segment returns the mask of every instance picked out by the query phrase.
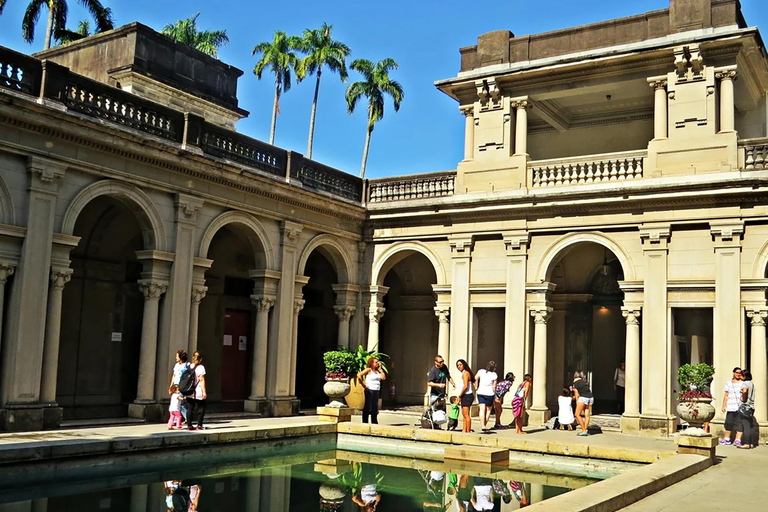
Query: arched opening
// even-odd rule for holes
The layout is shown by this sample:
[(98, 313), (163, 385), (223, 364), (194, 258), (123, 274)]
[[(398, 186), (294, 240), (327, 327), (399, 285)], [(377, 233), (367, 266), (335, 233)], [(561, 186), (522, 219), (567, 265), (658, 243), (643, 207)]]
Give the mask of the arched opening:
[[(324, 374), (323, 353), (338, 347), (338, 338), (339, 320), (334, 310), (336, 295), (332, 286), (338, 283), (338, 273), (329, 256), (323, 247), (318, 247), (309, 254), (302, 274), (310, 279), (303, 288), (304, 305), (298, 316), (295, 391), (302, 408), (315, 407), (327, 403), (327, 397), (323, 394)], [(358, 340), (351, 340), (351, 348), (356, 349)]]
[(135, 215), (123, 201), (104, 195), (95, 198), (84, 206), (74, 225), (73, 234), (82, 238), (70, 255), (73, 272), (72, 279), (63, 290), (62, 319), (56, 395), (56, 402), (64, 408), (64, 419), (71, 419), (126, 416), (128, 405), (136, 399), (144, 298), (137, 284), (143, 267), (136, 257), (136, 252), (146, 248), (143, 239), (142, 228)]
[[(399, 259), (386, 273), (383, 278), (383, 285), (390, 288), (383, 300), (386, 311), (380, 322), (380, 351), (389, 355), (389, 384), (394, 383), (396, 388), (395, 402), (402, 405), (421, 404), (426, 390), (426, 375), (432, 365), (433, 356), (437, 353), (438, 337), (438, 320), (435, 314), (435, 298), (432, 285), (437, 284), (436, 272), (430, 260), (420, 252), (410, 251), (408, 255), (401, 258), (402, 254), (392, 255)], [(384, 403), (389, 403), (390, 393), (383, 392)]]
[(245, 398), (249, 397), (252, 371), (253, 338), (255, 317), (251, 300), (254, 288), (254, 282), (250, 271), (266, 269), (266, 254), (262, 242), (249, 226), (232, 221), (219, 228), (211, 238), (205, 257), (214, 261), (205, 274), (206, 295), (200, 303), (199, 310), (197, 349), (203, 354), (207, 373), (208, 398), (214, 411), (242, 411)]
[(624, 358), (626, 337), (626, 323), (621, 311), (624, 295), (618, 283), (624, 279), (624, 271), (616, 255), (605, 246), (594, 242), (579, 242), (569, 246), (554, 260), (548, 279), (557, 285), (550, 298), (553, 308), (552, 316), (548, 323), (549, 350), (547, 357), (547, 403), (556, 409), (557, 399), (561, 389), (572, 382), (574, 372), (582, 370), (586, 373), (595, 397), (594, 413), (619, 413), (620, 404), (614, 386), (614, 372)]

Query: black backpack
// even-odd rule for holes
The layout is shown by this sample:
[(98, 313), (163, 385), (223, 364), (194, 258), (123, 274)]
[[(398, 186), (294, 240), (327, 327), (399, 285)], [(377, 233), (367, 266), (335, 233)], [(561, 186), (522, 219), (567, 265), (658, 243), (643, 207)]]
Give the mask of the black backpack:
[(188, 512), (190, 503), (190, 496), (188, 490), (182, 487), (178, 487), (174, 492), (171, 499), (173, 507), (171, 510), (174, 512)]
[(193, 368), (188, 365), (185, 369), (180, 378), (178, 388), (179, 386), (179, 393), (184, 396), (190, 396), (194, 394), (195, 390), (195, 373)]

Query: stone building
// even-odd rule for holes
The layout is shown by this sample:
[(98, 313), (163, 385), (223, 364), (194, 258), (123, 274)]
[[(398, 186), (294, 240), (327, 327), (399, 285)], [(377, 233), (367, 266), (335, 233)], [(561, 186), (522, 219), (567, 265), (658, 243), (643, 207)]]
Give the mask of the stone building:
[(768, 428), (768, 386), (765, 331), (768, 252), (768, 196), (764, 188), (768, 152), (768, 57), (757, 29), (746, 26), (737, 0), (670, 0), (670, 9), (549, 33), (517, 37), (506, 30), (480, 35), (476, 45), (462, 49), (459, 75), (435, 84), (456, 101), (466, 121), (464, 157), (455, 171), (371, 180), (362, 180), (235, 132), (234, 123), (246, 113), (236, 105), (238, 71), (134, 24), (30, 57), (4, 49), (0, 53), (0, 257), (5, 285), (0, 388), (0, 429), (18, 430), (57, 425), (64, 418), (127, 415), (155, 420), (162, 413), (173, 354), (179, 347), (203, 352), (210, 379), (210, 400), (220, 408), (283, 416), (321, 401), (321, 352), (336, 345), (367, 344), (389, 354), (398, 403), (420, 403), (433, 354), (466, 359), (474, 369), (494, 359), (502, 372), (533, 373), (529, 422), (544, 423), (575, 370), (587, 371), (601, 412), (615, 412), (614, 369), (626, 359), (626, 400), (621, 429), (663, 434), (675, 430), (676, 373), (680, 363), (708, 361), (718, 369), (713, 387), (717, 400), (733, 366), (750, 367), (756, 380), (758, 421)]

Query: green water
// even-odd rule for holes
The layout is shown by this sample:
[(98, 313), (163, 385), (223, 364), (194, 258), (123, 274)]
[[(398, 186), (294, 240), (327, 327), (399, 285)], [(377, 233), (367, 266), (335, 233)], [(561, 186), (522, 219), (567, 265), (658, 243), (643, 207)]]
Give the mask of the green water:
[(169, 457), (152, 461), (147, 457), (101, 461), (90, 466), (73, 469), (57, 469), (48, 475), (31, 470), (13, 485), (0, 481), (0, 512), (74, 512), (95, 511), (156, 512), (176, 511), (229, 512), (391, 511), (396, 512), (423, 511), (510, 511), (589, 484), (596, 480), (575, 476), (562, 476), (483, 466), (452, 465), (444, 462), (381, 456), (331, 450), (289, 453), (287, 446), (276, 446), (273, 456), (252, 459), (244, 449), (237, 454), (211, 456), (207, 466), (199, 451), (194, 455)]

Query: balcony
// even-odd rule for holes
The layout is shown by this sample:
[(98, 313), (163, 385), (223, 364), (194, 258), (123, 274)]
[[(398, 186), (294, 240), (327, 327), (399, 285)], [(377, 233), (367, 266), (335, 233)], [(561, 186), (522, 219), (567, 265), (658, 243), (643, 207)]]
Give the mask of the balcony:
[(536, 188), (578, 185), (614, 181), (641, 179), (643, 175), (643, 159), (647, 154), (646, 150), (564, 158), (534, 161), (529, 162), (529, 187)]
[(367, 198), (369, 203), (380, 203), (394, 201), (412, 200), (450, 196), (454, 194), (456, 171), (445, 171), (435, 173), (370, 180), (368, 186), (368, 194)]
[(768, 170), (768, 137), (764, 138), (748, 139), (739, 141), (739, 161), (744, 164), (739, 166), (746, 171), (759, 170)]

